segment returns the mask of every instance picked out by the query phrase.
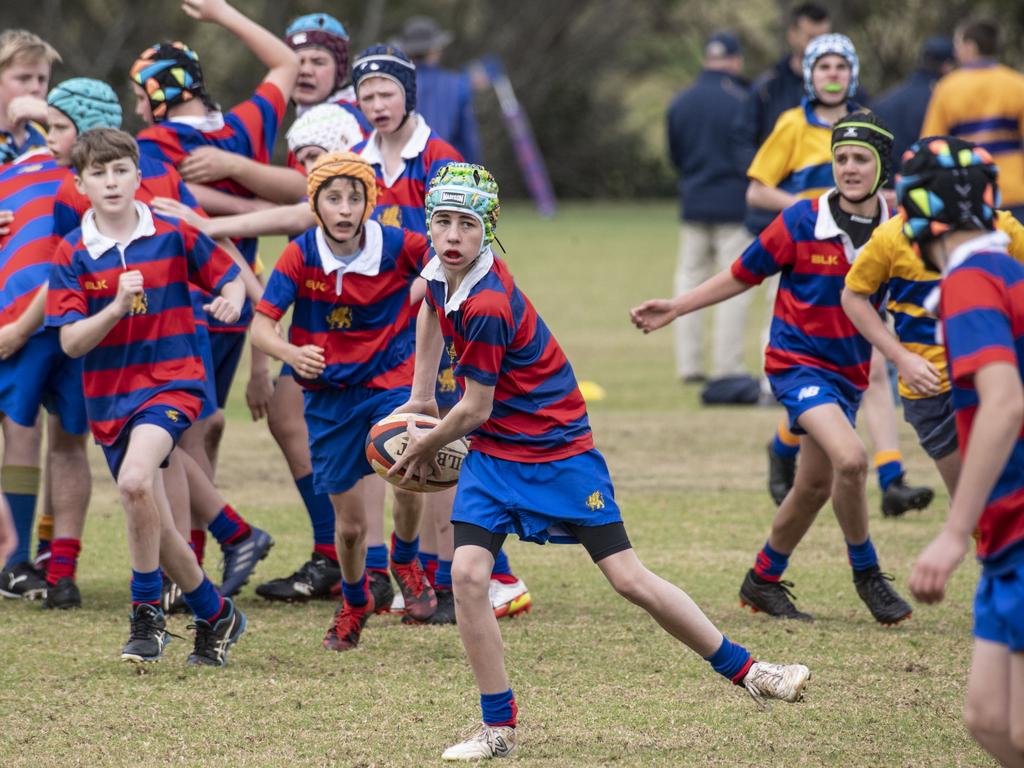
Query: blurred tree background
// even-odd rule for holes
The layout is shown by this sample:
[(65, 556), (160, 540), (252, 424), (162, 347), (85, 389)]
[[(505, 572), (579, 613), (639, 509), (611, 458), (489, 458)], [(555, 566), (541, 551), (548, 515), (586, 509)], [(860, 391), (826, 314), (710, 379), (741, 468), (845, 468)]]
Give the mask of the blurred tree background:
[[(783, 53), (785, 14), (792, 3), (779, 0), (738, 0), (728, 3), (709, 3), (704, 0), (432, 0), (334, 0), (237, 0), (236, 6), (268, 28), (281, 34), (292, 17), (323, 10), (340, 17), (352, 36), (352, 53), (395, 34), (408, 15), (428, 14), (456, 35), (446, 52), (444, 64), (455, 69), (482, 55), (499, 55), (531, 122), (558, 196), (563, 198), (673, 196), (674, 176), (666, 157), (663, 114), (674, 93), (689, 84), (700, 69), (702, 40), (714, 30), (731, 29), (741, 37), (746, 53), (745, 75), (752, 79)], [(54, 71), (54, 81), (83, 74), (108, 80), (119, 90), (126, 113), (126, 129), (140, 129), (125, 74), (139, 52), (161, 39), (184, 40), (199, 52), (210, 92), (227, 108), (248, 96), (263, 74), (260, 64), (234, 39), (218, 27), (191, 21), (173, 0), (36, 0), (26, 3), (3, 2), (2, 27), (26, 27), (52, 42), (65, 59)], [(846, 0), (822, 3), (832, 11), (835, 29), (851, 36), (861, 56), (861, 78), (869, 92), (877, 95), (913, 71), (921, 41), (930, 35), (951, 34), (956, 21), (970, 14), (987, 14), (999, 20), (1004, 31), (1004, 63), (1024, 67), (1024, 4), (1019, 0), (900, 0)], [(475, 98), (487, 161), (509, 197), (525, 193), (494, 95), (484, 91)]]

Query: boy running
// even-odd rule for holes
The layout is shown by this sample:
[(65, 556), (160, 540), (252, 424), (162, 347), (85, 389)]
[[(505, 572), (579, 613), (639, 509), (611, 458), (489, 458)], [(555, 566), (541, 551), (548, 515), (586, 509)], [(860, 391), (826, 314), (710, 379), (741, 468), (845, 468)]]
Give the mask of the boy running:
[(48, 89), (52, 65), (62, 60), (56, 50), (35, 34), (23, 29), (9, 29), (0, 33), (0, 164), (9, 163), (29, 149), (45, 147), (46, 137), (43, 125), (46, 119), (44, 99)]
[(647, 570), (633, 552), (621, 518), (604, 458), (595, 450), (586, 410), (570, 364), (528, 299), (518, 290), (507, 267), (491, 250), (499, 210), (498, 185), (482, 166), (452, 162), (433, 177), (425, 203), (434, 255), (422, 272), (429, 288), (417, 320), (417, 353), (412, 395), (399, 411), (436, 414), (434, 375), (443, 349), (454, 351), (457, 375), (465, 382), (465, 394), (434, 430), (418, 430), (410, 420), (408, 446), (390, 473), (412, 479), (430, 476), (438, 449), (454, 439), (471, 434), (471, 450), (462, 467), (452, 518), (456, 546), (452, 571), (459, 631), (481, 695), (482, 724), (474, 736), (444, 751), (445, 760), (472, 760), (507, 756), (517, 744), (517, 705), (505, 671), (501, 635), (488, 595), (489, 577), (497, 554), (508, 533), (539, 543), (554, 541), (582, 543), (615, 590), (644, 609), (668, 632), (709, 661), (715, 670), (760, 700), (767, 698), (798, 701), (811, 673), (804, 665), (783, 666), (755, 661), (745, 648), (728, 640), (681, 590)]
[[(342, 651), (357, 647), (364, 624), (377, 607), (367, 576), (366, 540), (369, 514), (379, 513), (365, 479), (375, 474), (364, 456), (364, 443), (371, 427), (409, 397), (414, 339), (410, 318), (409, 288), (417, 276), (427, 244), (421, 235), (381, 225), (370, 219), (378, 190), (372, 167), (359, 156), (346, 152), (321, 155), (311, 170), (308, 181), (309, 204), (319, 224), (288, 245), (275, 266), (253, 325), (253, 343), (267, 354), (290, 365), (296, 381), (303, 387), (315, 492), (329, 495), (335, 514), (335, 546), (340, 566), (342, 601), (323, 642), (327, 649)], [(429, 621), (438, 602), (415, 556), (422, 505), (421, 495), (398, 489), (395, 494), (391, 571), (402, 590), (408, 616), (418, 621)], [(287, 341), (279, 336), (276, 324), (294, 303)]]
[(1024, 292), (1024, 266), (1007, 255), (1007, 235), (992, 230), (998, 198), (996, 165), (986, 150), (955, 138), (935, 137), (922, 140), (910, 149), (895, 189), (906, 218), (904, 234), (918, 246), (925, 269), (942, 274), (937, 307), (947, 352), (963, 464), (944, 528), (915, 561), (909, 585), (914, 596), (926, 604), (942, 601), (948, 579), (965, 556), (973, 533), (982, 570), (974, 602), (974, 652), (967, 687), (964, 715), (970, 733), (1002, 766), (1024, 766), (1024, 573)]
[(80, 136), (71, 154), (78, 186), (93, 205), (80, 226), (61, 243), (54, 258), (47, 298), (47, 326), (60, 328), (60, 345), (70, 357), (84, 357), (83, 385), (90, 428), (102, 447), (125, 507), (132, 575), (131, 635), (121, 654), (124, 661), (158, 661), (168, 640), (161, 603), (161, 563), (182, 592), (195, 617), (196, 638), (189, 664), (225, 666), (228, 649), (245, 630), (246, 618), (204, 575), (187, 543), (174, 526), (161, 471), (181, 434), (201, 412), (205, 395), (204, 370), (196, 337), (189, 288), (190, 281), (217, 295), (206, 308), (211, 315), (229, 323), (239, 317), (245, 288), (230, 257), (204, 236), (179, 220), (154, 217), (148, 207), (134, 199), (140, 181), (137, 144), (127, 133), (99, 127)]
[(832, 131), (833, 163), (836, 186), (815, 200), (803, 200), (785, 209), (727, 270), (674, 299), (648, 301), (630, 311), (634, 324), (648, 334), (676, 317), (722, 301), (763, 281), (769, 275), (781, 273), (764, 368), (776, 399), (786, 408), (789, 429), (800, 436), (803, 454), (793, 487), (777, 510), (768, 539), (742, 583), (740, 594), (742, 604), (776, 617), (811, 621), (812, 616), (795, 608), (789, 583), (781, 580), (791, 556), (829, 497), (843, 534), (857, 592), (878, 622), (891, 625), (910, 617), (911, 608), (890, 585), (892, 577), (882, 572), (869, 534), (865, 483), (868, 457), (853, 425), (867, 381), (872, 348), (842, 312), (840, 300), (844, 277), (875, 227), (889, 218), (889, 211), (879, 191), (889, 173), (893, 137), (871, 112), (857, 112), (838, 120)]

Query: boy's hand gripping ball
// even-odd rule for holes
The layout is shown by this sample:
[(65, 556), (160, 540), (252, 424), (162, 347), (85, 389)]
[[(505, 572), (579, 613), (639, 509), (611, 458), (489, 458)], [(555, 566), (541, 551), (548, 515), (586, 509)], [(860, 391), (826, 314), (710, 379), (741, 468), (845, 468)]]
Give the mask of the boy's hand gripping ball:
[(422, 483), (406, 482), (401, 474), (391, 477), (386, 475), (404, 451), (408, 441), (407, 426), (409, 419), (414, 419), (415, 426), (420, 429), (432, 429), (441, 422), (437, 418), (423, 414), (395, 413), (386, 417), (373, 426), (369, 432), (365, 448), (366, 457), (372, 468), (381, 476), (393, 484), (409, 490), (424, 492), (437, 492), (453, 487), (457, 484), (460, 470), (469, 448), (466, 438), (459, 438), (438, 450), (436, 459), (441, 472), (433, 474)]

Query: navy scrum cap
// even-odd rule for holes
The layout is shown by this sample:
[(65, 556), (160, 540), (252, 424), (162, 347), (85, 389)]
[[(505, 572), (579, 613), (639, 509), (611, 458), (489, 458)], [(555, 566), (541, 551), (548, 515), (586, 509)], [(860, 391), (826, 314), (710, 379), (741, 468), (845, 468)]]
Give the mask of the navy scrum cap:
[(704, 55), (707, 57), (719, 57), (736, 56), (741, 55), (742, 49), (739, 40), (733, 33), (726, 31), (721, 31), (713, 34), (707, 38), (704, 47)]

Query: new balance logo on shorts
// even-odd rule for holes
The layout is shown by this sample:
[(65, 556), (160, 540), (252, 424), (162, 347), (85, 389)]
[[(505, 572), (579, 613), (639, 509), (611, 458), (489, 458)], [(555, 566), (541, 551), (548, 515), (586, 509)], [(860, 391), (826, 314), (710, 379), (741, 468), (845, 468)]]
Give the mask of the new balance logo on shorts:
[(820, 386), (805, 386), (799, 391), (797, 399), (800, 401), (817, 396), (820, 391)]

